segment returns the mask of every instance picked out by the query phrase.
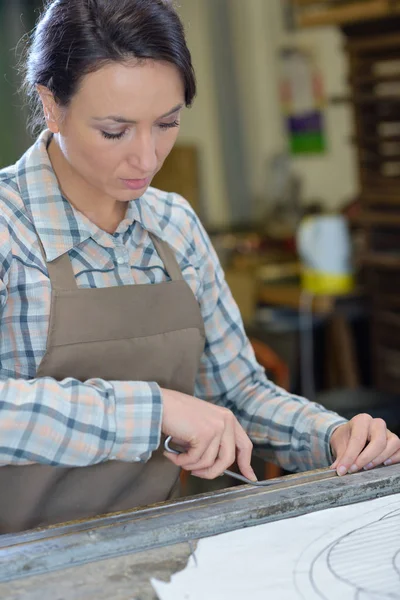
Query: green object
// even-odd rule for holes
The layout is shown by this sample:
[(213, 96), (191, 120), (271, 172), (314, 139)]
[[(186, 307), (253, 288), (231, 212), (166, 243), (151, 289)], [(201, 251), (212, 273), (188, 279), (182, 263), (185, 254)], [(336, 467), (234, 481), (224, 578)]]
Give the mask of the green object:
[(326, 142), (324, 134), (321, 132), (311, 132), (307, 133), (301, 133), (291, 134), (290, 139), (290, 148), (292, 154), (315, 154), (324, 153), (326, 150)]

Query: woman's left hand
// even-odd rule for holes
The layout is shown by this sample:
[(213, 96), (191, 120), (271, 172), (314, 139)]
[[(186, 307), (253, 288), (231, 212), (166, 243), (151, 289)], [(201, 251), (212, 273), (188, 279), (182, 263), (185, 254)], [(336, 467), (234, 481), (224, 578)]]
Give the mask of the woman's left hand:
[(367, 414), (359, 414), (347, 423), (340, 426), (333, 432), (330, 442), (335, 461), (331, 468), (337, 470), (338, 475), (357, 472), (362, 469), (368, 470), (382, 464), (388, 465), (400, 462), (400, 441), (399, 437), (387, 429), (385, 421), (379, 418), (373, 418)]

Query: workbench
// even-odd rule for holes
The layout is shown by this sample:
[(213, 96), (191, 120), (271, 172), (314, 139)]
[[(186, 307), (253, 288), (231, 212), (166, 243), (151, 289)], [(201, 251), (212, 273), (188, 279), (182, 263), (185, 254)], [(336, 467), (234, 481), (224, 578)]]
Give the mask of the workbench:
[(168, 581), (172, 574), (183, 569), (200, 539), (231, 531), (289, 518), (333, 507), (343, 506), (400, 493), (400, 464), (341, 477), (323, 478), (317, 471), (315, 480), (303, 483), (290, 476), (277, 480), (268, 487), (241, 486), (122, 513), (0, 537), (0, 597), (9, 600), (50, 600), (94, 598), (98, 600), (154, 600), (156, 596), (150, 582), (151, 578)]

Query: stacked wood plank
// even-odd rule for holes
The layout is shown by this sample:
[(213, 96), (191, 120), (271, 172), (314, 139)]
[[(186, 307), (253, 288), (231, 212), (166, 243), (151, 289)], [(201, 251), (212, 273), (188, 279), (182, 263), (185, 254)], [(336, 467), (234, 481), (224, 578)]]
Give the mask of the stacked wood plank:
[(360, 190), (360, 197), (362, 208), (361, 225), (365, 233), (365, 248), (363, 258), (367, 285), (372, 307), (372, 345), (375, 385), (383, 391), (400, 393), (400, 18), (389, 22), (377, 21), (374, 34), (374, 26), (370, 23), (363, 34), (363, 26), (347, 28), (347, 46), (350, 68), (351, 101), (355, 118), (355, 142), (358, 154)]
[(395, 15), (400, 13), (400, 2), (397, 0), (292, 0), (296, 10), (296, 16), (298, 25), (302, 27), (308, 27), (326, 25), (340, 25), (352, 22), (357, 22), (366, 20), (377, 19)]

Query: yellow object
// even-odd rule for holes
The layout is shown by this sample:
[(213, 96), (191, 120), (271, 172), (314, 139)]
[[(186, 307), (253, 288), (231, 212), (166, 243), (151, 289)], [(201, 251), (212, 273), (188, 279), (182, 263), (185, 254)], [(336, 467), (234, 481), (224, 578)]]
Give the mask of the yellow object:
[(304, 268), (301, 275), (302, 287), (303, 289), (315, 295), (321, 294), (330, 295), (344, 295), (354, 291), (354, 277), (350, 274), (338, 274), (326, 273)]
[(341, 214), (322, 214), (310, 216), (302, 220), (297, 230), (297, 246), (302, 265), (302, 288), (315, 295), (339, 295), (346, 294), (352, 291), (354, 287), (354, 282), (351, 256), (352, 252), (352, 245), (347, 220)]

